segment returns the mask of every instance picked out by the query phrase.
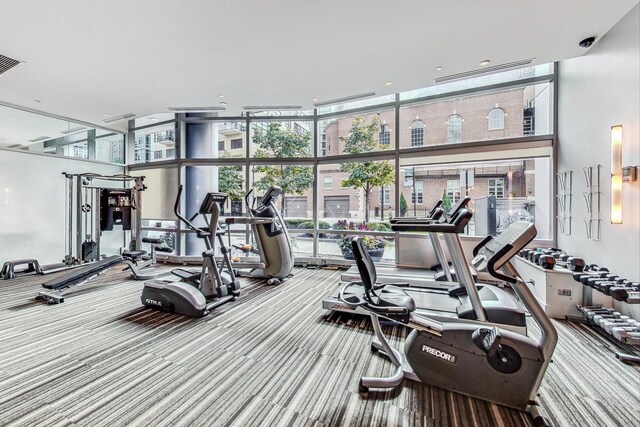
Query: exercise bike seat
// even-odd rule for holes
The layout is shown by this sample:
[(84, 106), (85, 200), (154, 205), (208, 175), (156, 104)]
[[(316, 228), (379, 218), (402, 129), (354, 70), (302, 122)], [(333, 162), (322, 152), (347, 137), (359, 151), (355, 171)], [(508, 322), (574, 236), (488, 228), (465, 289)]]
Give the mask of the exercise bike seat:
[(381, 288), (377, 291), (377, 305), (383, 307), (393, 307), (404, 308), (407, 312), (411, 312), (415, 311), (416, 307), (414, 300), (401, 288), (392, 285), (388, 285)]

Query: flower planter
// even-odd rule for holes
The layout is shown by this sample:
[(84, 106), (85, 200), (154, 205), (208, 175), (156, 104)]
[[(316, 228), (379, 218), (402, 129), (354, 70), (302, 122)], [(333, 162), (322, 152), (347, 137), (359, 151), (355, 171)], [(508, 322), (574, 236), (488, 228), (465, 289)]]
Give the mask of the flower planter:
[[(378, 248), (376, 249), (368, 250), (368, 252), (374, 262), (380, 262), (384, 254), (385, 248)], [(354, 260), (353, 252), (349, 251), (342, 251), (343, 253), (343, 257), (348, 260)]]

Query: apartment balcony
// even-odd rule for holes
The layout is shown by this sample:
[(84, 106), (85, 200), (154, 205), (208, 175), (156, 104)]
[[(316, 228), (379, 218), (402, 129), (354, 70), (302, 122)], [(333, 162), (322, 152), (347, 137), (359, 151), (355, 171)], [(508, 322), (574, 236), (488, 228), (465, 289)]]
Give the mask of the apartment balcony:
[(229, 123), (222, 123), (218, 125), (218, 130), (219, 134), (228, 136), (239, 135), (245, 133), (246, 129), (246, 124), (237, 122), (231, 122)]

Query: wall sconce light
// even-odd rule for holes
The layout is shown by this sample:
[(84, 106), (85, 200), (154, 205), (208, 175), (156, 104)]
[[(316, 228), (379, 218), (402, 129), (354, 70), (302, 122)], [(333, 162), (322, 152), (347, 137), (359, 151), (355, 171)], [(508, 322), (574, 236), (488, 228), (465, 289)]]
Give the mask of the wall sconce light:
[(611, 126), (611, 224), (622, 224), (622, 125)]

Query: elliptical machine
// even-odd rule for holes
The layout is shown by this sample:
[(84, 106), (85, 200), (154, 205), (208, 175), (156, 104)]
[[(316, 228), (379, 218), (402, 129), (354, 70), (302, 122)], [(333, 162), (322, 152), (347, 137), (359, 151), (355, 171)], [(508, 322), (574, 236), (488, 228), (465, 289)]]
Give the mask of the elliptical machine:
[(250, 224), (257, 248), (254, 252), (259, 255), (259, 259), (246, 258), (233, 263), (233, 267), (237, 269), (236, 274), (241, 277), (247, 277), (267, 279), (267, 284), (280, 284), (290, 277), (294, 264), (294, 255), (291, 242), (285, 222), (275, 204), (276, 199), (284, 194), (283, 190), (276, 186), (271, 186), (265, 193), (257, 207), (254, 209), (250, 200), (253, 190), (249, 191), (244, 198), (248, 212), (248, 217), (226, 217), (225, 221), (228, 227), (234, 224)]
[[(175, 214), (188, 228), (196, 233), (197, 237), (204, 240), (206, 249), (202, 254), (203, 258), (202, 270), (195, 272), (183, 269), (176, 269), (171, 272), (184, 280), (177, 282), (159, 279), (145, 281), (141, 299), (142, 304), (147, 307), (168, 311), (193, 317), (201, 317), (206, 315), (212, 310), (240, 296), (240, 282), (236, 277), (230, 261), (229, 254), (222, 237), (226, 231), (218, 229), (218, 222), (220, 214), (220, 206), (227, 200), (227, 195), (223, 193), (207, 193), (198, 213), (188, 220), (180, 212), (180, 203), (183, 187), (180, 185), (174, 208)], [(205, 215), (210, 214), (208, 221), (208, 230), (197, 227), (191, 222), (199, 214)], [(218, 267), (215, 257), (215, 237), (219, 241), (223, 258), (222, 265)]]
[[(538, 234), (534, 225), (526, 222), (516, 222), (494, 239), (489, 236), (474, 249), (473, 265), (479, 271), (487, 271), (497, 279), (509, 282), (541, 330), (540, 338), (536, 340), (490, 324), (482, 325), (486, 318), (485, 307), (473, 303), (479, 323), (463, 323), (456, 320), (439, 321), (414, 313), (416, 306), (412, 298), (401, 288), (390, 285), (375, 285), (375, 266), (362, 241), (357, 238), (353, 243), (353, 252), (365, 290), (363, 298), (357, 303), (369, 312), (377, 339), (372, 342), (371, 349), (389, 358), (396, 367), (396, 372), (390, 377), (361, 377), (359, 385), (360, 392), (368, 392), (370, 388), (397, 388), (405, 378), (530, 412), (537, 425), (550, 425), (550, 421), (541, 415), (536, 400), (536, 395), (550, 361), (557, 342), (557, 331), (509, 260)], [(391, 347), (381, 328), (380, 317), (400, 323), (413, 329), (406, 340), (403, 353)], [(467, 294), (477, 296), (477, 288), (467, 285)], [(346, 285), (340, 296), (345, 298)]]

